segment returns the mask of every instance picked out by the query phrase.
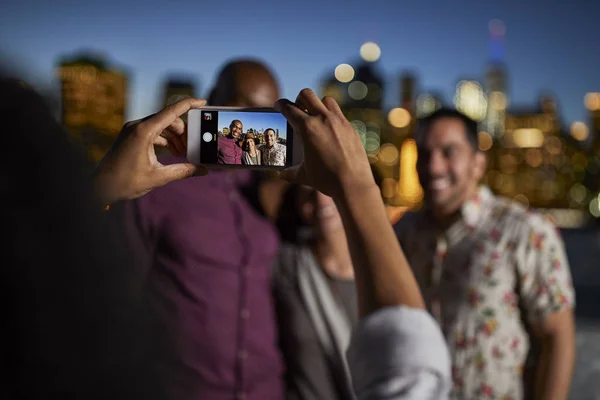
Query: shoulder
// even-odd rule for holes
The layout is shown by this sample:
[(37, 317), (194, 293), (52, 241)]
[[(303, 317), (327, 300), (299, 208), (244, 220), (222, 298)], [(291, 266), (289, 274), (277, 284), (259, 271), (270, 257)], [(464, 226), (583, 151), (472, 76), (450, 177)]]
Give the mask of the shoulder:
[(538, 211), (527, 209), (521, 204), (503, 197), (498, 196), (493, 199), (490, 209), (490, 218), (505, 229), (512, 231), (517, 236), (524, 239), (536, 233), (548, 236), (559, 236), (558, 229), (550, 218)]

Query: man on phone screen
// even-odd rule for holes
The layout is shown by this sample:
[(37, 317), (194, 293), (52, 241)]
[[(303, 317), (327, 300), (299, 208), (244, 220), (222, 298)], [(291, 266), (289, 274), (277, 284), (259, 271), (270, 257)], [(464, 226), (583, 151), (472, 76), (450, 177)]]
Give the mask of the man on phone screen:
[(219, 136), (218, 141), (218, 164), (238, 165), (241, 164), (242, 150), (238, 143), (241, 134), (243, 130), (243, 123), (239, 120), (233, 120), (229, 127), (229, 134), (225, 136)]
[(260, 148), (262, 154), (263, 165), (278, 166), (284, 166), (286, 162), (286, 146), (283, 145), (277, 142), (275, 131), (269, 127), (264, 133), (265, 140), (265, 144)]

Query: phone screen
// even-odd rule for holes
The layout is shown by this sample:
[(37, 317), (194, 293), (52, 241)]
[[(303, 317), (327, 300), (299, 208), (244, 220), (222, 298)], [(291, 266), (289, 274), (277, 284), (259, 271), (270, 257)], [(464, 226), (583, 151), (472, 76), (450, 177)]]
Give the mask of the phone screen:
[(284, 116), (272, 109), (260, 109), (222, 108), (212, 107), (189, 111), (188, 117), (188, 159), (192, 162), (205, 165), (255, 168), (260, 169), (279, 169), (291, 166), (293, 161), (293, 133)]

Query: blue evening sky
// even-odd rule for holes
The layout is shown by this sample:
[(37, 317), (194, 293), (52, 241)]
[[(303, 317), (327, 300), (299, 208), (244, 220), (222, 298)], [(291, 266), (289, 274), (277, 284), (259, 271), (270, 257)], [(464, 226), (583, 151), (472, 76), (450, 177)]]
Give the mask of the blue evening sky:
[(243, 132), (245, 132), (251, 128), (260, 131), (261, 129), (265, 130), (268, 128), (279, 129), (279, 137), (286, 138), (287, 129), (287, 122), (285, 118), (282, 114), (276, 113), (248, 112), (242, 113), (243, 112), (220, 111), (219, 116), (218, 127), (220, 131), (225, 127), (229, 127), (232, 121), (237, 119), (241, 121), (243, 125)]
[(587, 120), (583, 100), (586, 91), (600, 91), (600, 38), (597, 31), (600, 18), (600, 1), (586, 0), (530, 2), (526, 1), (443, 0), (295, 1), (189, 1), (185, 0), (153, 1), (20, 0), (4, 2), (0, 8), (0, 53), (35, 76), (42, 86), (50, 84), (56, 58), (85, 48), (104, 52), (116, 64), (127, 67), (131, 73), (128, 119), (138, 118), (155, 111), (160, 104), (161, 85), (166, 75), (177, 73), (192, 75), (205, 96), (222, 62), (233, 56), (254, 56), (268, 61), (280, 78), (284, 96), (293, 98), (304, 87), (318, 88), (323, 77), (331, 73), (338, 63), (357, 61), (359, 46), (366, 41), (375, 41), (381, 45), (382, 55), (378, 67), (386, 80), (386, 107), (396, 106), (399, 97), (398, 74), (407, 68), (419, 74), (419, 90), (437, 90), (450, 102), (457, 81), (463, 78), (482, 78), (489, 51), (488, 21), (497, 18), (506, 23), (505, 61), (509, 69), (509, 94), (512, 104), (534, 106), (541, 91), (550, 91), (557, 96), (565, 121)]

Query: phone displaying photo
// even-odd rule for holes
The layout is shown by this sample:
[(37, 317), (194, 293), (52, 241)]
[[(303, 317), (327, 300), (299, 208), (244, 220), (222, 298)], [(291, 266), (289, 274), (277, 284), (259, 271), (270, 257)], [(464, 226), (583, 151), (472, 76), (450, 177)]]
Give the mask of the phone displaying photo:
[(188, 114), (188, 133), (187, 156), (189, 161), (196, 164), (214, 167), (264, 169), (282, 169), (299, 163), (301, 158), (298, 149), (295, 149), (293, 131), (282, 114), (270, 108), (205, 107), (200, 109), (191, 110)]

